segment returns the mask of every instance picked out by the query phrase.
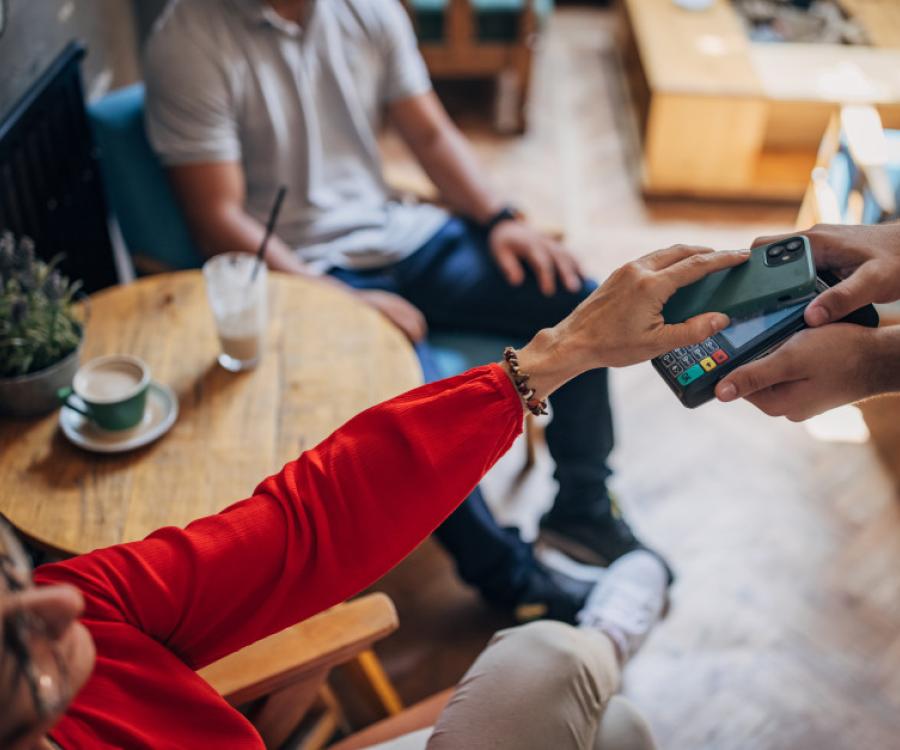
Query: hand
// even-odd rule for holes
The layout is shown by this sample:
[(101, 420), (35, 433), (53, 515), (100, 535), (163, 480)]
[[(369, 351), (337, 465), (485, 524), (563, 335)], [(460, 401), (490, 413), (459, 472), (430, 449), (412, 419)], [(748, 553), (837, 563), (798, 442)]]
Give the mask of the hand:
[(808, 329), (795, 334), (773, 353), (737, 369), (724, 378), (716, 387), (716, 396), (726, 403), (742, 396), (770, 416), (785, 416), (792, 421), (802, 421), (829, 409), (882, 393), (882, 375), (889, 376), (885, 370), (880, 343), (883, 332), (851, 324), (833, 324), (817, 329)]
[(389, 292), (378, 290), (356, 290), (355, 295), (376, 309), (395, 325), (414, 343), (423, 340), (427, 333), (427, 326), (425, 318), (420, 310), (401, 296)]
[(546, 296), (551, 296), (555, 293), (557, 275), (569, 292), (578, 292), (582, 286), (582, 272), (576, 259), (555, 240), (537, 231), (524, 222), (508, 220), (498, 224), (490, 233), (489, 244), (491, 254), (509, 284), (513, 286), (519, 286), (526, 278), (523, 263), (528, 265), (535, 274), (541, 292)]
[[(806, 309), (804, 320), (813, 327), (836, 321), (867, 304), (892, 302), (900, 299), (900, 224), (891, 224), (868, 226), (816, 225), (804, 233), (809, 239), (817, 267), (831, 271), (845, 280), (819, 295)], [(761, 237), (754, 242), (754, 247), (770, 243), (792, 234), (778, 237)]]
[(568, 380), (588, 370), (606, 366), (625, 366), (649, 359), (677, 347), (695, 344), (728, 326), (729, 318), (722, 313), (712, 312), (696, 316), (676, 325), (667, 325), (662, 318), (662, 306), (678, 288), (694, 282), (713, 272), (744, 263), (749, 257), (749, 251), (714, 252), (710, 249), (678, 245), (643, 257), (618, 269), (565, 319), (555, 327), (539, 332), (531, 342), (519, 352), (520, 368), (532, 376), (531, 383), (539, 398), (543, 398)]

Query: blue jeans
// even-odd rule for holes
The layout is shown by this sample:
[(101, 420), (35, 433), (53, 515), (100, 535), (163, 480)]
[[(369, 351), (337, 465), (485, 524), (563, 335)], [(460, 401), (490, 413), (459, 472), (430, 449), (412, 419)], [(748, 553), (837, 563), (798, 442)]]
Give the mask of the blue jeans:
[[(523, 284), (514, 288), (504, 279), (489, 253), (483, 233), (465, 221), (454, 217), (417, 251), (397, 264), (372, 270), (333, 269), (330, 274), (354, 288), (386, 290), (406, 298), (422, 311), (431, 330), (507, 335), (512, 340), (527, 340), (542, 328), (557, 324), (597, 287), (588, 280), (576, 294), (559, 288), (553, 297), (543, 296), (530, 272)], [(614, 444), (606, 369), (587, 372), (560, 388), (552, 397), (553, 417), (546, 431), (548, 447), (556, 464), (555, 477), (560, 485), (551, 513), (576, 518), (595, 518), (612, 512), (605, 482), (610, 473), (606, 462)], [(461, 577), (493, 600), (510, 600), (524, 584), (534, 563), (530, 546), (522, 541), (517, 530), (498, 527), (478, 488), (436, 532), (437, 538), (455, 558)], [(428, 344), (421, 343), (416, 347), (427, 382), (439, 379)]]

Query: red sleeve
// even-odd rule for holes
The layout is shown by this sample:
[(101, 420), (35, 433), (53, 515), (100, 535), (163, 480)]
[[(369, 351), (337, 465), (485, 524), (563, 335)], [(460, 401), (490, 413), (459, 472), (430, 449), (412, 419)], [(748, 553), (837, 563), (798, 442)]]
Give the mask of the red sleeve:
[(354, 595), (383, 575), (428, 535), (458, 506), (521, 431), (522, 411), (517, 393), (500, 366), (491, 365), (417, 389), (357, 415), (316, 447), (258, 485), (254, 496), (184, 528), (163, 528), (140, 542), (119, 545), (37, 569), (38, 584), (68, 582), (82, 590), (86, 600), (85, 620), (126, 621), (167, 646), (195, 669)]

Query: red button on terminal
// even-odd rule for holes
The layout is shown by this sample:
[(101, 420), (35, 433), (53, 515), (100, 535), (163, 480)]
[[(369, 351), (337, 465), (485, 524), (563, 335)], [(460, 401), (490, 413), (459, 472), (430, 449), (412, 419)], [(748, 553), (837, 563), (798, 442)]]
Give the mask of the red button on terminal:
[(719, 349), (711, 355), (713, 359), (716, 363), (721, 364), (728, 360), (729, 358), (726, 352), (721, 349)]

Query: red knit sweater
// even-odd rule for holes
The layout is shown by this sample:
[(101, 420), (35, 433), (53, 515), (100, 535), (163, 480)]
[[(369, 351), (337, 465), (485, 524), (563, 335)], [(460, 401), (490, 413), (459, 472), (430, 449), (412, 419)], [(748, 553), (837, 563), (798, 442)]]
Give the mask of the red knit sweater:
[(517, 393), (502, 370), (494, 364), (410, 392), (358, 415), (317, 446), (260, 484), (252, 497), (181, 529), (165, 527), (139, 542), (115, 546), (36, 570), (37, 585), (66, 582), (82, 590), (86, 603), (83, 619), (97, 646), (97, 661), (91, 678), (50, 735), (65, 750), (80, 748), (191, 748), (263, 748), (262, 741), (246, 719), (222, 700), (194, 670), (340, 602), (367, 587), (397, 563), (451, 513), (506, 450), (521, 429), (522, 411)]

